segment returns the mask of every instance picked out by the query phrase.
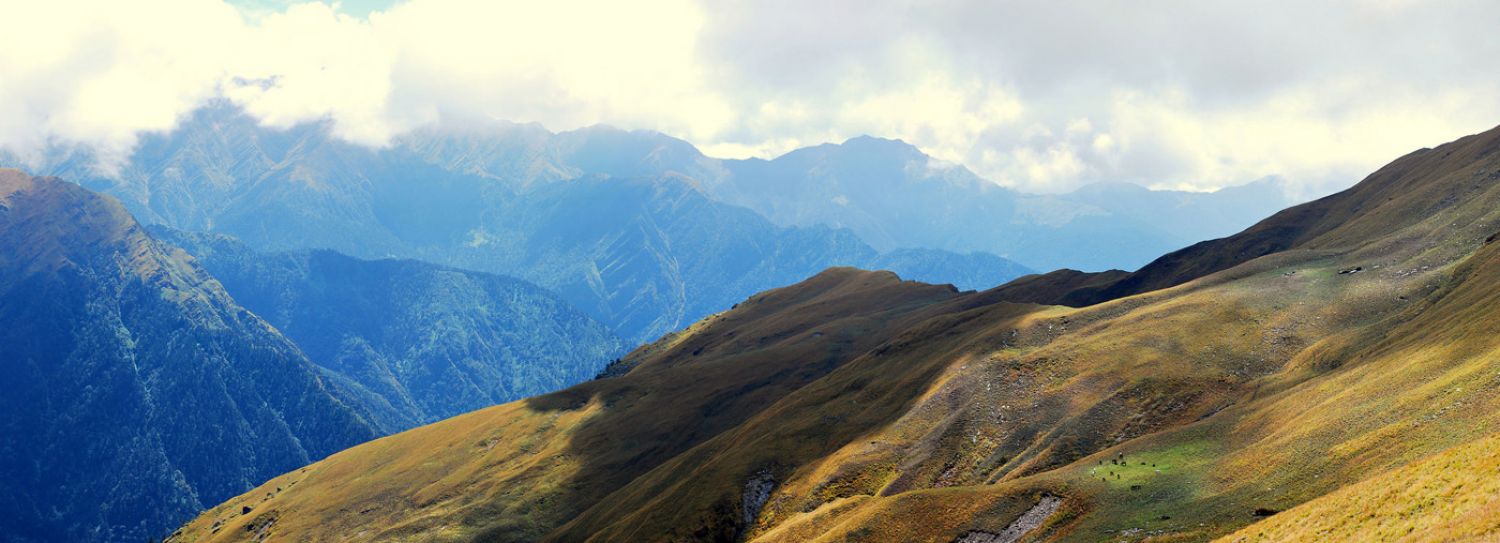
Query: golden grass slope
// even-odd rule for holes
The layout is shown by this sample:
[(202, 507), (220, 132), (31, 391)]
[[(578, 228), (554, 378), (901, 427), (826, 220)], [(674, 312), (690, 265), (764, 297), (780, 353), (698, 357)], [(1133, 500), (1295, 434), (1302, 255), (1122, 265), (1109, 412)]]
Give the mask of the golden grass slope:
[(1484, 166), (1493, 162), (1500, 131), (1494, 130), (1460, 139), (1435, 149), (1422, 149), (1397, 159), (1346, 191), (1281, 211), (1238, 234), (1220, 239), (1204, 241), (1165, 255), (1134, 272), (1081, 273), (1067, 269), (1006, 284), (1006, 299), (1080, 306), (1170, 287), (1247, 262), (1254, 258), (1291, 249), (1349, 249), (1409, 227), (1462, 203), (1459, 199), (1493, 184), (1500, 176)]
[(866, 350), (929, 306), (957, 295), (952, 288), (903, 282), (891, 274), (835, 268), (794, 287), (765, 292), (668, 340), (670, 344), (645, 347), (627, 359), (642, 358), (626, 376), (588, 382), (558, 393), (486, 409), (368, 443), (272, 481), (205, 514), (178, 534), (179, 541), (227, 541), (254, 538), (258, 532), (286, 541), (406, 540), (536, 540), (599, 501), (619, 486), (686, 449), (737, 424), (806, 382), (813, 381)]
[(1250, 526), (1221, 539), (1224, 543), (1243, 543), (1269, 541), (1389, 541), (1420, 542), (1493, 540), (1500, 535), (1500, 475), (1500, 437), (1490, 437), (1457, 447), (1391, 472), (1340, 490)]
[(1331, 460), (1344, 464), (1401, 461), (1446, 444), (1461, 443), (1450, 449), (1306, 503), (1226, 537), (1225, 541), (1288, 541), (1311, 540), (1451, 541), (1500, 536), (1500, 414), (1500, 322), (1495, 317), (1500, 291), (1493, 275), (1500, 270), (1500, 244), (1490, 244), (1458, 267), (1453, 280), (1436, 294), (1430, 306), (1411, 313), (1370, 350), (1379, 353), (1366, 369), (1377, 377), (1336, 381), (1322, 395), (1330, 402), (1347, 401), (1364, 408), (1336, 420), (1340, 428), (1323, 427), (1317, 417), (1305, 424), (1342, 439), (1326, 450)]
[[(1349, 507), (1339, 492), (1432, 455), (1500, 433), (1500, 243), (1487, 242), (1500, 226), (1500, 134), (1495, 131), (1404, 157), (1344, 194), (1281, 215), (1211, 248), (1213, 262), (1237, 264), (1176, 286), (1076, 309), (1004, 302), (1014, 291), (963, 293), (898, 281), (887, 274), (838, 270), (765, 294), (630, 357), (623, 377), (599, 380), (559, 393), (465, 415), (345, 451), (210, 510), (177, 534), (180, 541), (274, 540), (837, 541), (952, 541), (971, 530), (997, 534), (1046, 495), (1063, 497), (1062, 508), (1024, 536), (1027, 541), (1207, 541), (1245, 527), (1297, 518), (1297, 507)], [(1050, 290), (1091, 283), (1087, 277), (1034, 278)], [(1405, 507), (1382, 513), (1344, 533), (1363, 534)], [(771, 481), (764, 504), (750, 503), (756, 481)], [(1266, 254), (1243, 251), (1273, 243), (1286, 245)], [(1407, 523), (1449, 527), (1442, 519)]]

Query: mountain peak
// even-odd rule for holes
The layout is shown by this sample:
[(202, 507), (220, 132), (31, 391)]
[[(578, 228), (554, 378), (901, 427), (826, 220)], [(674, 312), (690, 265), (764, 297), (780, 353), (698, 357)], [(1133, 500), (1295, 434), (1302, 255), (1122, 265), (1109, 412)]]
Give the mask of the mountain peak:
[(920, 148), (901, 139), (895, 138), (886, 138), (869, 135), (860, 135), (848, 139), (835, 146), (841, 149), (893, 153), (903, 156), (917, 155), (928, 156)]
[(22, 191), (28, 190), (36, 185), (36, 179), (32, 176), (19, 169), (9, 168), (0, 168), (0, 200), (5, 200)]
[(0, 170), (0, 203), (8, 212), (1, 236), (10, 250), (0, 257), (0, 265), (12, 264), (24, 267), (23, 276), (50, 270), (81, 266), (100, 250), (113, 250), (123, 255), (129, 270), (145, 275), (163, 267), (147, 244), (148, 238), (138, 224), (117, 200), (92, 193), (82, 187), (56, 178), (31, 176), (17, 169)]
[(203, 506), (243, 491), (246, 486), (378, 435), (360, 412), (344, 403), (344, 391), (326, 382), (293, 343), (233, 301), (217, 282), (179, 251), (153, 240), (117, 201), (63, 180), (0, 170), (3, 209), (0, 213), (0, 344), (7, 347), (0, 371), (7, 375), (6, 394), (0, 396), (14, 465), (32, 466), (0, 481), (12, 507), (2, 529), (8, 533), (53, 533), (57, 540), (142, 540), (162, 534)]
[(846, 139), (842, 145), (889, 145), (916, 148), (900, 138), (888, 138), (866, 134), (862, 134)]

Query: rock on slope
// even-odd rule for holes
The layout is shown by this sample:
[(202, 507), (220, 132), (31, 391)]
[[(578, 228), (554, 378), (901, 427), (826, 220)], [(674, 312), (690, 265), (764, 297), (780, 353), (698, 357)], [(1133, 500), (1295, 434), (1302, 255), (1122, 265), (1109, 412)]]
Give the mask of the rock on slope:
[(346, 403), (346, 392), (330, 385), (291, 342), (235, 302), (184, 253), (153, 240), (116, 201), (56, 179), (33, 178), (12, 170), (0, 170), (0, 373), (0, 534), (12, 541), (122, 541), (160, 537), (204, 507), (219, 502), (271, 477), (378, 435), (364, 413)]

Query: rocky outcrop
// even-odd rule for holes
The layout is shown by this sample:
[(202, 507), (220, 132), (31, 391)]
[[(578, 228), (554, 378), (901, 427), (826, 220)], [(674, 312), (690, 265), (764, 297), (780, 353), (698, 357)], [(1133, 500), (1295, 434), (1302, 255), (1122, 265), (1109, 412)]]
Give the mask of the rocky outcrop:
[(773, 474), (769, 469), (761, 469), (746, 482), (742, 495), (741, 527), (740, 531), (741, 537), (736, 539), (743, 539), (743, 534), (753, 527), (756, 519), (766, 503), (769, 499), (776, 484)]
[(1040, 526), (1060, 508), (1062, 503), (1062, 498), (1045, 494), (1038, 503), (1029, 509), (1004, 529), (997, 533), (981, 531), (971, 531), (956, 539), (954, 543), (1015, 543)]

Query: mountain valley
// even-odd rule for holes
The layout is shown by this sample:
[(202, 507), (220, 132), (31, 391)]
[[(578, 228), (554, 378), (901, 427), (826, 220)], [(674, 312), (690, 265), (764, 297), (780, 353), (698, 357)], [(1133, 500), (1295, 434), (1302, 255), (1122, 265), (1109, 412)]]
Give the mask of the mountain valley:
[[(1482, 445), (1495, 434), (1497, 356), (1495, 231), (1500, 228), (1500, 134), (1500, 129), (1404, 156), (1347, 191), (1283, 211), (1234, 236), (1169, 255), (1135, 274), (1034, 276), (985, 292), (961, 292), (852, 269), (831, 270), (799, 284), (766, 292), (625, 356), (604, 378), (559, 392), (468, 414), (341, 452), (208, 511), (172, 537), (174, 541), (236, 541), (248, 526), (275, 522), (274, 536), (319, 542), (357, 533), (362, 540), (621, 541), (639, 540), (860, 541), (984, 541), (1016, 529), (1028, 541), (1285, 539), (1287, 533), (1366, 534), (1441, 528), (1479, 536), (1497, 533), (1481, 486), (1467, 491), (1455, 479), (1493, 464)], [(1072, 307), (1009, 301), (1029, 297), (1071, 298), (1079, 288), (1090, 297), (1123, 296)], [(1474, 499), (1439, 504), (1408, 482)], [(1099, 284), (1146, 285), (1113, 292)], [(1383, 500), (1373, 511), (1362, 488)], [(1430, 474), (1434, 462), (1452, 477)]]

